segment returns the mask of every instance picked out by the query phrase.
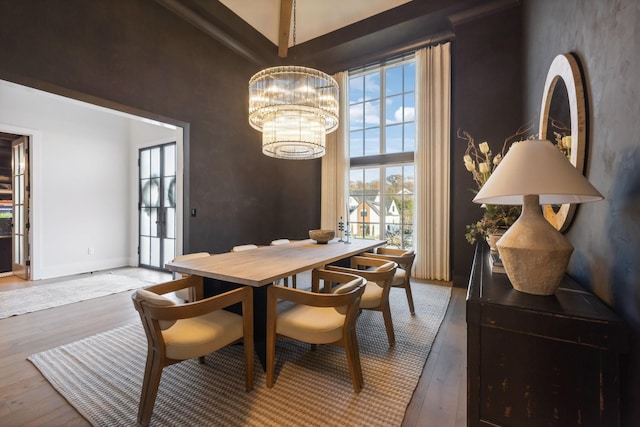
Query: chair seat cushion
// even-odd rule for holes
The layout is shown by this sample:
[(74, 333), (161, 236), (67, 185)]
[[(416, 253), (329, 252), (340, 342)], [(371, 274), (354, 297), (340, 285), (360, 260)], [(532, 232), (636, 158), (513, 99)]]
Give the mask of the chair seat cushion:
[(342, 330), (345, 320), (345, 314), (341, 314), (336, 307), (315, 307), (303, 305), (297, 305), (277, 315), (276, 333), (298, 340), (314, 344), (324, 344), (336, 342), (342, 338)]
[(199, 357), (213, 352), (243, 337), (243, 321), (240, 315), (223, 310), (218, 310), (198, 317), (178, 320), (172, 327), (162, 332), (166, 347), (166, 357), (176, 360), (184, 360)]
[(406, 273), (404, 269), (398, 268), (397, 268), (392, 281), (392, 286), (396, 287), (399, 286), (404, 286)]
[(383, 288), (376, 283), (371, 281), (367, 281), (364, 292), (361, 298), (360, 304), (360, 308), (374, 308), (379, 306), (382, 298)]

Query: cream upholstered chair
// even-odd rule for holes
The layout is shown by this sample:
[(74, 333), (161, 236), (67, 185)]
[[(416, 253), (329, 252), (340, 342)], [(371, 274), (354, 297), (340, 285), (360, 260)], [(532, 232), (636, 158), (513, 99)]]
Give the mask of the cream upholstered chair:
[(404, 288), (405, 290), (411, 315), (415, 314), (415, 308), (411, 289), (410, 278), (413, 264), (416, 256), (414, 251), (410, 250), (390, 248), (378, 248), (376, 253), (364, 253), (365, 256), (388, 260), (396, 262), (399, 267), (396, 271), (396, 274), (392, 283), (392, 287)]
[[(140, 316), (147, 338), (148, 350), (137, 420), (138, 425), (147, 426), (150, 421), (164, 367), (189, 359), (198, 358), (204, 364), (204, 356), (231, 344), (242, 340), (244, 344), (246, 387), (247, 392), (253, 389), (254, 344), (253, 337), (253, 293), (251, 287), (244, 287), (202, 300), (203, 290), (202, 278), (198, 276), (190, 276), (181, 279), (148, 287), (132, 294), (133, 303)], [(177, 304), (162, 295), (181, 289), (193, 287), (196, 301), (185, 304)], [(242, 316), (222, 309), (237, 303), (242, 303)]]
[[(361, 299), (359, 307), (363, 309), (378, 311), (382, 313), (389, 344), (392, 347), (395, 343), (395, 336), (389, 302), (389, 295), (393, 278), (396, 272), (398, 266), (395, 262), (384, 260), (360, 256), (355, 256), (351, 258), (351, 268), (340, 267), (336, 266), (328, 266), (325, 268), (335, 271), (360, 275), (367, 281), (365, 289)], [(317, 292), (319, 289), (312, 288)]]
[[(339, 283), (332, 293), (317, 293), (275, 285), (269, 287), (267, 291), (267, 350), (266, 354), (267, 386), (272, 388), (274, 380), (276, 337), (285, 337), (313, 344), (332, 344), (344, 347), (354, 391), (359, 392), (363, 386), (363, 379), (356, 333), (356, 324), (359, 302), (364, 289), (364, 278), (354, 275), (316, 269), (312, 270), (312, 282), (327, 281)], [(292, 301), (295, 305), (278, 314), (278, 300)]]
[[(276, 239), (278, 240), (274, 240), (269, 244), (273, 246), (289, 244), (292, 242), (288, 239)], [(295, 274), (292, 276), (292, 286), (293, 288), (297, 288), (297, 278)], [(288, 278), (284, 278), (283, 280), (284, 286), (288, 286)]]
[[(189, 260), (193, 259), (202, 258), (210, 256), (209, 252), (196, 252), (198, 253), (193, 253), (181, 255), (174, 258), (171, 262), (176, 262)], [(191, 295), (192, 291), (190, 287), (186, 289), (181, 289), (175, 292), (176, 297), (183, 301), (188, 302), (193, 299)], [(181, 277), (187, 277), (187, 275), (173, 272), (173, 280), (177, 279)]]

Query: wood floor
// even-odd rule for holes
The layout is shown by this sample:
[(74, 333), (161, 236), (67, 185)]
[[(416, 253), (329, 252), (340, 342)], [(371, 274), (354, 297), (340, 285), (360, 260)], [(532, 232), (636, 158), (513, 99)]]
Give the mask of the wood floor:
[[(59, 395), (26, 358), (32, 354), (102, 332), (138, 319), (130, 298), (130, 291), (0, 320), (0, 426), (88, 426), (87, 421)], [(466, 425), (466, 350), (465, 289), (453, 288), (451, 302), (405, 416), (403, 427), (454, 427)], [(29, 286), (42, 286), (53, 281), (26, 282), (10, 277), (0, 279), (0, 291)], [(153, 271), (132, 268), (117, 270), (118, 274), (126, 274), (136, 277), (145, 277), (160, 280), (169, 276)], [(420, 286), (419, 281), (412, 281), (416, 286)]]

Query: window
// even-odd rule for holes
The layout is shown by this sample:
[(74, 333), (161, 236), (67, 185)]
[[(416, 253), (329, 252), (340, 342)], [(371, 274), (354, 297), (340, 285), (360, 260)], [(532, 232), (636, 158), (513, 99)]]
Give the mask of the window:
[(358, 238), (387, 239), (391, 247), (412, 248), (414, 200), (415, 97), (415, 57), (411, 55), (396, 60), (352, 70), (349, 74), (349, 104), (350, 112), (349, 147), (351, 160), (348, 211), (351, 235)]

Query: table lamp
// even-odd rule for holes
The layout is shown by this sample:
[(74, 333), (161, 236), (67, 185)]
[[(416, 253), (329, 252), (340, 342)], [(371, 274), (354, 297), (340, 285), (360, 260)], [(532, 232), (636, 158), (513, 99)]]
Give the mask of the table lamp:
[(553, 295), (566, 271), (573, 248), (569, 240), (547, 221), (542, 214), (540, 204), (578, 203), (602, 200), (603, 196), (590, 183), (551, 142), (544, 140), (525, 140), (513, 144), (501, 162), (473, 200), (475, 203), (505, 205), (523, 204), (522, 212), (519, 218), (505, 233), (496, 244), (507, 275), (516, 290), (535, 295)]

